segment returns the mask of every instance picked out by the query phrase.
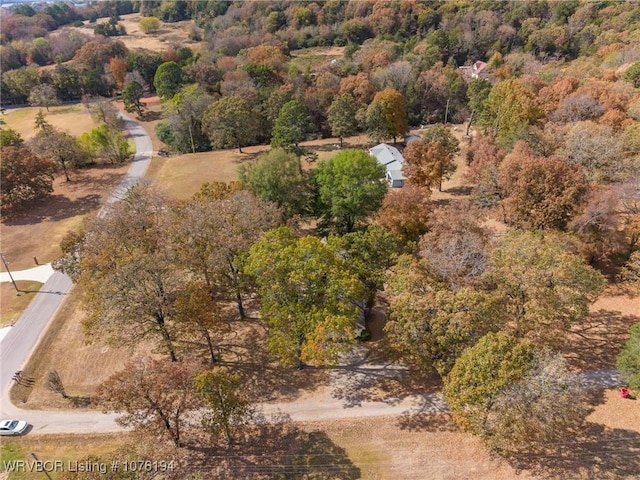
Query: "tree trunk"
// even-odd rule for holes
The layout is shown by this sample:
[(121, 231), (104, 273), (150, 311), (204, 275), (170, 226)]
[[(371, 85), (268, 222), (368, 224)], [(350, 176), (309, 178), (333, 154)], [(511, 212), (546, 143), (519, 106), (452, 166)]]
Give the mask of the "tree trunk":
[(217, 359), (215, 353), (213, 343), (211, 337), (209, 333), (205, 327), (204, 332), (204, 334), (207, 344), (210, 355), (211, 360), (211, 364), (213, 364), (217, 363)]
[(62, 166), (65, 177), (67, 182), (68, 182), (72, 181), (70, 179), (66, 165), (66, 163), (64, 159), (60, 159), (61, 166)]
[(466, 134), (465, 134), (468, 138), (469, 134), (469, 133), (472, 123), (475, 112), (473, 111), (472, 111), (470, 116), (469, 121), (467, 125)]
[(231, 273), (231, 278), (233, 283), (233, 287), (235, 291), (236, 301), (238, 308), (241, 321), (246, 318), (245, 310), (243, 304), (242, 297), (240, 289), (238, 276), (238, 272), (234, 265), (232, 260), (228, 261)]
[(173, 344), (173, 341), (166, 327), (165, 321), (161, 314), (155, 314), (156, 321), (160, 329), (160, 332), (163, 338), (166, 347), (169, 352), (170, 358), (172, 362), (177, 362), (177, 357), (175, 352), (175, 348)]

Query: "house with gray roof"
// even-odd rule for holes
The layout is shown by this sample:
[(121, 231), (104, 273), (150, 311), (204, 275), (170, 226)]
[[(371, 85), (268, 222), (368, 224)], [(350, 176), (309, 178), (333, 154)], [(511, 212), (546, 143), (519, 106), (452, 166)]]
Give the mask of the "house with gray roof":
[(391, 187), (398, 188), (403, 187), (406, 179), (402, 171), (405, 161), (401, 153), (396, 148), (382, 142), (381, 144), (377, 145), (369, 150), (370, 155), (376, 158), (379, 163), (385, 166), (386, 170), (386, 176)]

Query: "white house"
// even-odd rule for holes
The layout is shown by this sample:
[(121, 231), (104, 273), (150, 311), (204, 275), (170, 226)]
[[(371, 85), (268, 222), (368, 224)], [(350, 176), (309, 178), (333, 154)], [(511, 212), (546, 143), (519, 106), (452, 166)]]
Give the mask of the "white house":
[(398, 188), (403, 187), (406, 179), (402, 171), (405, 161), (402, 155), (396, 148), (384, 143), (382, 143), (374, 147), (369, 150), (370, 155), (376, 158), (378, 162), (386, 167), (386, 176), (391, 187)]

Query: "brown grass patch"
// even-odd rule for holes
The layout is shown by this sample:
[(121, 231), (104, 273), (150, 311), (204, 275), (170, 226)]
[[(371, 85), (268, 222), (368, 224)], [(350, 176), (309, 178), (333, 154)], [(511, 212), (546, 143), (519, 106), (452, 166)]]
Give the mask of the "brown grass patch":
[(69, 408), (72, 404), (46, 388), (45, 383), (48, 372), (54, 369), (58, 372), (68, 395), (75, 398), (78, 404), (86, 404), (88, 399), (94, 392), (97, 386), (115, 372), (123, 368), (126, 360), (130, 358), (130, 351), (124, 348), (111, 347), (101, 344), (88, 344), (81, 323), (85, 315), (81, 307), (81, 297), (79, 288), (73, 288), (46, 330), (43, 338), (38, 344), (23, 371), (24, 376), (35, 380), (33, 387), (14, 385), (10, 392), (13, 403), (23, 408), (35, 409), (44, 408)]
[(55, 179), (53, 194), (44, 200), (10, 216), (3, 216), (0, 226), (3, 252), (11, 264), (11, 268), (17, 270), (33, 267), (33, 256), (36, 256), (41, 264), (49, 263), (60, 255), (59, 243), (67, 231), (77, 229), (84, 216), (96, 212), (122, 179), (130, 165), (126, 164), (118, 166), (101, 166), (73, 171), (70, 175), (72, 182), (66, 182), (62, 176)]
[[(173, 23), (167, 23), (161, 22), (159, 31), (153, 34), (148, 35), (141, 32), (138, 26), (139, 20), (144, 17), (137, 13), (121, 15), (119, 23), (125, 27), (127, 34), (116, 38), (124, 43), (129, 50), (134, 50), (141, 49), (159, 52), (187, 43), (194, 43), (187, 40), (187, 34), (190, 27), (196, 25), (192, 20)], [(60, 30), (76, 30), (93, 37), (93, 31), (96, 25), (102, 23), (109, 21), (108, 17), (98, 18), (95, 23), (86, 23), (81, 27), (64, 27)], [(194, 45), (189, 45), (193, 48)]]
[[(34, 461), (30, 453), (35, 453), (39, 460), (45, 462), (52, 462), (59, 461), (63, 462), (64, 472), (68, 471), (68, 462), (84, 459), (90, 455), (101, 456), (106, 456), (114, 452), (123, 445), (129, 434), (123, 432), (116, 434), (98, 434), (78, 435), (60, 434), (38, 435), (28, 435), (18, 438), (12, 438), (0, 437), (0, 449), (15, 452), (22, 452), (23, 460)], [(46, 478), (44, 473), (34, 471), (21, 474), (14, 473), (10, 478), (13, 480)], [(51, 472), (52, 478), (57, 478), (59, 472)], [(12, 455), (11, 460), (15, 459)]]
[(43, 284), (39, 282), (18, 280), (17, 279), (16, 284), (20, 292), (17, 293), (12, 283), (0, 283), (0, 327), (4, 327), (13, 325), (27, 307), (35, 295)]
[(617, 356), (620, 350), (629, 337), (629, 330), (632, 325), (640, 321), (640, 295), (626, 290), (620, 285), (612, 285), (605, 292), (590, 308), (590, 315), (578, 325), (574, 326), (569, 333), (564, 353), (571, 365), (581, 370), (594, 370), (614, 368)]
[(41, 107), (25, 107), (7, 110), (1, 119), (6, 123), (6, 127), (14, 129), (22, 136), (25, 141), (31, 139), (35, 134), (35, 117), (41, 109), (45, 116), (46, 121), (58, 129), (66, 132), (74, 136), (78, 136), (83, 133), (90, 131), (93, 127), (97, 126), (89, 112), (82, 104), (68, 104), (60, 106), (50, 107), (48, 111)]

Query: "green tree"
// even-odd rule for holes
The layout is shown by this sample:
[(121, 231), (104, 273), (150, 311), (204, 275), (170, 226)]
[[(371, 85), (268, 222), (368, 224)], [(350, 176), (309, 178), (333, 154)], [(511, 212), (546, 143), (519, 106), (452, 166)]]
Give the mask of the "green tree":
[(275, 121), (275, 124), (272, 132), (271, 147), (290, 149), (293, 147), (297, 149), (299, 143), (305, 139), (306, 133), (311, 129), (311, 118), (306, 106), (297, 100), (291, 100), (283, 105)]
[(366, 116), (367, 120), (366, 123), (371, 136), (376, 139), (382, 133), (382, 139), (393, 139), (394, 143), (397, 137), (403, 137), (408, 130), (407, 117), (405, 107), (405, 99), (399, 92), (391, 88), (388, 88), (376, 94), (372, 102), (368, 107)]
[(640, 88), (640, 62), (636, 62), (630, 66), (624, 73), (623, 78), (631, 82), (635, 88)]
[(402, 240), (380, 225), (372, 224), (362, 231), (349, 233), (343, 236), (331, 235), (328, 240), (328, 245), (340, 252), (350, 269), (359, 279), (366, 288), (366, 307), (365, 316), (369, 314), (374, 305), (377, 289), (382, 289), (387, 277), (387, 272), (395, 263), (398, 256), (402, 251)]
[(191, 362), (171, 362), (146, 358), (137, 358), (128, 362), (123, 370), (113, 375), (100, 386), (97, 393), (98, 401), (104, 412), (113, 412), (124, 413), (115, 421), (125, 427), (131, 427), (135, 430), (143, 432), (155, 439), (167, 436), (177, 448), (183, 446), (183, 433), (194, 413), (201, 407), (202, 403), (193, 386), (195, 367)]
[(50, 84), (39, 84), (31, 90), (28, 100), (30, 105), (35, 106), (44, 106), (48, 112), (50, 106), (60, 105), (61, 102), (58, 96), (57, 88)]
[(485, 334), (499, 330), (505, 322), (500, 303), (490, 295), (464, 288), (454, 291), (443, 289), (434, 278), (427, 265), (405, 258), (392, 269), (386, 291), (390, 302), (389, 319), (384, 329), (386, 344), (397, 357), (414, 366), (427, 375), (436, 372), (441, 376), (448, 374), (457, 359), (465, 349), (471, 347)]
[(630, 336), (617, 358), (616, 366), (620, 373), (622, 379), (634, 390), (640, 391), (640, 323), (637, 323), (630, 328)]
[(243, 163), (239, 169), (239, 177), (259, 199), (274, 202), (282, 209), (285, 218), (290, 218), (295, 215), (308, 213), (311, 201), (311, 191), (307, 177), (300, 170), (300, 158), (292, 152), (278, 148), (260, 156), (255, 163)]
[(522, 134), (527, 125), (534, 125), (542, 116), (542, 110), (537, 106), (534, 94), (522, 85), (518, 79), (510, 79), (498, 83), (493, 87), (486, 101), (486, 115), (484, 122), (492, 127), (493, 132), (497, 139), (499, 145), (512, 145)]
[(543, 234), (538, 232), (514, 231), (505, 235), (495, 246), (491, 252), (487, 269), (481, 281), (486, 289), (504, 300), (504, 307), (512, 321), (510, 329), (515, 337), (526, 337), (538, 344), (547, 345), (561, 343), (568, 328), (585, 317), (588, 313), (589, 304), (594, 301), (604, 288), (605, 284), (604, 276), (584, 263), (580, 257), (568, 251), (568, 239), (558, 234)]
[(259, 135), (260, 123), (258, 115), (242, 97), (234, 96), (225, 96), (211, 105), (204, 114), (203, 127), (210, 139), (213, 146), (217, 148), (224, 148), (235, 147), (242, 153), (242, 147), (254, 143)]
[(342, 147), (344, 137), (352, 135), (356, 133), (358, 128), (357, 116), (358, 106), (353, 96), (347, 93), (336, 96), (329, 108), (327, 114), (328, 121), (332, 131), (332, 135), (338, 137), (340, 141), (340, 147)]
[(377, 162), (375, 158), (360, 150), (344, 150), (331, 159), (321, 161), (313, 172), (313, 178), (317, 188), (320, 211), (326, 224), (336, 226), (339, 231), (347, 233), (353, 231), (358, 224), (379, 209), (387, 190), (386, 173), (385, 167)]
[(79, 141), (85, 146), (87, 150), (97, 153), (113, 164), (120, 164), (127, 160), (134, 152), (129, 143), (121, 131), (104, 123), (98, 127), (94, 128), (89, 132), (83, 134), (79, 137)]
[(126, 111), (130, 113), (136, 112), (140, 117), (142, 114), (142, 109), (143, 105), (141, 99), (144, 93), (143, 86), (134, 80), (126, 84), (122, 92), (122, 97), (124, 105)]
[(23, 145), (24, 141), (22, 137), (16, 130), (9, 128), (0, 128), (0, 149), (4, 147), (12, 146), (13, 147), (20, 147)]
[(210, 432), (212, 440), (224, 432), (228, 447), (234, 443), (233, 429), (238, 429), (251, 415), (251, 410), (249, 402), (241, 393), (241, 380), (238, 375), (232, 374), (221, 368), (217, 368), (199, 373), (194, 379), (194, 387), (196, 391), (203, 399), (207, 406), (203, 418), (203, 426)]
[(178, 151), (195, 153), (199, 151), (205, 151), (211, 148), (205, 119), (206, 113), (214, 101), (213, 97), (205, 92), (199, 85), (193, 84), (181, 88), (170, 100), (164, 103), (163, 110), (167, 118), (166, 123), (171, 132), (171, 146)]
[(478, 78), (470, 81), (466, 93), (468, 101), (468, 106), (471, 113), (467, 127), (466, 135), (469, 135), (469, 131), (474, 118), (483, 118), (487, 107), (486, 103), (492, 88), (491, 83), (487, 80), (482, 78)]
[(261, 297), (261, 316), (269, 326), (268, 349), (279, 357), (283, 365), (296, 365), (299, 369), (306, 363), (320, 364), (335, 361), (339, 353), (347, 350), (355, 341), (357, 322), (360, 312), (357, 302), (366, 297), (364, 287), (335, 250), (324, 244), (317, 238), (308, 236), (297, 240), (289, 229), (282, 227), (267, 233), (251, 249), (244, 269), (256, 279)]
[(168, 61), (159, 65), (154, 76), (153, 84), (159, 96), (165, 100), (172, 98), (180, 89), (182, 82), (182, 71), (179, 65), (173, 61)]
[(5, 211), (30, 201), (45, 198), (53, 191), (53, 177), (54, 165), (52, 161), (38, 156), (32, 153), (27, 149), (22, 147), (6, 146), (0, 150), (1, 159), (0, 166), (0, 176), (2, 180), (0, 184), (0, 204)]
[(146, 17), (141, 19), (138, 23), (139, 28), (143, 33), (148, 34), (156, 33), (159, 29), (160, 25), (160, 20), (156, 17)]
[(521, 380), (530, 369), (534, 358), (534, 349), (531, 344), (511, 336), (504, 332), (487, 334), (474, 345), (463, 352), (445, 378), (443, 391), (455, 422), (462, 430), (482, 436), (486, 432), (489, 415), (492, 411), (501, 392), (512, 384)]

